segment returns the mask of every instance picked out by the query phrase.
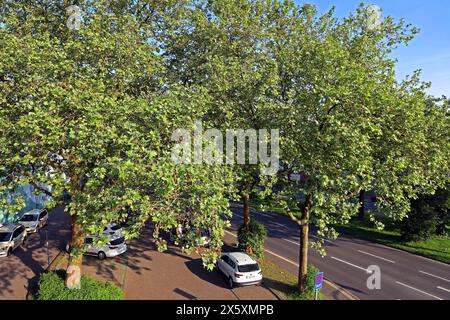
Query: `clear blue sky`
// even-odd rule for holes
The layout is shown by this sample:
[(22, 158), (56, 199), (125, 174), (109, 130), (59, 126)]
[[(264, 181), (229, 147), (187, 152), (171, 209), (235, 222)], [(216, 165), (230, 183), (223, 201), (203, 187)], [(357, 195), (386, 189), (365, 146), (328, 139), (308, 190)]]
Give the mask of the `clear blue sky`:
[(336, 16), (341, 17), (355, 11), (359, 4), (363, 2), (368, 5), (373, 4), (379, 6), (383, 11), (383, 16), (388, 15), (398, 19), (403, 18), (421, 30), (414, 40), (407, 46), (401, 46), (395, 51), (393, 56), (398, 59), (397, 69), (397, 78), (401, 79), (410, 74), (417, 69), (422, 69), (422, 80), (432, 82), (432, 87), (428, 93), (439, 96), (443, 94), (450, 98), (450, 0), (371, 0), (367, 1), (355, 0), (305, 0), (307, 1), (296, 0), (297, 4), (308, 3), (315, 4), (321, 13), (328, 11), (333, 5), (336, 7)]

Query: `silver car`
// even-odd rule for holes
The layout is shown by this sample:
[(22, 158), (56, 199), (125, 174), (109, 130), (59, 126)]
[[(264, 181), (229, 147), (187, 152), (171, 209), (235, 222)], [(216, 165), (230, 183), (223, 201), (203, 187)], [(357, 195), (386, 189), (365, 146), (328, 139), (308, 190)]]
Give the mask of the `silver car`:
[(126, 252), (127, 248), (124, 237), (116, 236), (111, 235), (109, 242), (102, 246), (96, 245), (94, 240), (97, 236), (89, 236), (85, 238), (85, 255), (92, 255), (96, 256), (101, 260), (102, 260), (108, 257), (109, 258), (117, 256)]
[(15, 249), (23, 244), (26, 238), (27, 234), (25, 227), (19, 224), (11, 224), (13, 225), (1, 226), (0, 229), (0, 257), (9, 256)]
[(48, 219), (48, 211), (45, 209), (34, 209), (24, 214), (24, 216), (17, 222), (22, 225), (26, 228), (27, 233), (33, 233), (37, 232), (42, 228), (47, 225)]
[(123, 237), (123, 230), (121, 226), (116, 224), (117, 223), (111, 223), (107, 225), (104, 228), (103, 234), (106, 235), (112, 236)]

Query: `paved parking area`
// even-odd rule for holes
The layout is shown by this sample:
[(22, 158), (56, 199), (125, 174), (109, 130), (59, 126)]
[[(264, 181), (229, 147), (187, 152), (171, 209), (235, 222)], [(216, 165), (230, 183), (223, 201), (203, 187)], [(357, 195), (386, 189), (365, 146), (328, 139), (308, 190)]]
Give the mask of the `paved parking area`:
[[(271, 292), (263, 287), (255, 286), (229, 289), (226, 280), (217, 270), (209, 272), (203, 268), (200, 257), (196, 254), (186, 255), (177, 248), (171, 247), (164, 253), (158, 252), (152, 240), (152, 232), (150, 228), (145, 228), (140, 238), (130, 242), (128, 252), (118, 257), (101, 261), (94, 257), (84, 257), (83, 272), (99, 279), (113, 282), (120, 286), (124, 289), (126, 299), (137, 300), (180, 300), (184, 299), (195, 300), (222, 300), (255, 299), (270, 300), (276, 298)], [(0, 300), (22, 300), (26, 298), (28, 290), (36, 286), (39, 276), (48, 266), (48, 259), (52, 262), (65, 246), (70, 237), (68, 215), (63, 212), (62, 208), (58, 208), (50, 213), (48, 226), (43, 229), (37, 234), (31, 234), (23, 248), (16, 249), (12, 256), (0, 259)], [(62, 258), (60, 268), (65, 268), (66, 264)], [(46, 245), (46, 231), (48, 235), (48, 252)]]
[(228, 288), (226, 279), (216, 270), (209, 272), (203, 268), (201, 259), (197, 254), (188, 255), (181, 252), (178, 248), (170, 247), (167, 251), (162, 253), (157, 251), (151, 237), (152, 232), (150, 228), (145, 228), (140, 238), (131, 242), (127, 253), (117, 258), (100, 261), (93, 257), (86, 257), (84, 264), (84, 272), (102, 280), (112, 281), (123, 287), (126, 299), (135, 300), (250, 300), (254, 299), (263, 300), (273, 300), (277, 298), (266, 288), (259, 286), (239, 287), (232, 290)]
[[(48, 265), (48, 259), (53, 260), (64, 246), (70, 235), (69, 223), (66, 215), (60, 207), (51, 212), (47, 226), (38, 233), (29, 235), (27, 240), (23, 247), (17, 248), (10, 257), (0, 258), (0, 300), (20, 300), (25, 299), (29, 288), (35, 286), (38, 280), (38, 275), (44, 271)], [(48, 235), (48, 252), (46, 245), (46, 231)]]

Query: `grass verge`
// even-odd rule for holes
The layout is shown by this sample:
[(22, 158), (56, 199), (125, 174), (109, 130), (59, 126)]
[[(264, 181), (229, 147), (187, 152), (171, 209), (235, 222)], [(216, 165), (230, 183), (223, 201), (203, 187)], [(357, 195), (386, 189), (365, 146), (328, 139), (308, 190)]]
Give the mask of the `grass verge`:
[(123, 300), (124, 296), (123, 292), (120, 288), (113, 284), (108, 282), (101, 282), (90, 277), (86, 276), (82, 276), (81, 281), (81, 288), (72, 290), (66, 288), (64, 282), (65, 270), (58, 270), (41, 274), (40, 281), (39, 290), (37, 294), (37, 300)]
[(416, 254), (433, 259), (447, 263), (450, 263), (450, 238), (446, 236), (435, 236), (425, 241), (413, 242), (406, 242), (402, 241), (400, 232), (395, 224), (387, 222), (385, 230), (379, 230), (369, 221), (362, 221), (354, 220), (346, 225), (339, 225), (335, 226), (338, 232), (348, 234), (358, 238), (383, 244), (392, 247)]
[[(264, 258), (263, 258), (258, 261), (264, 276), (263, 284), (269, 288), (279, 296), (283, 300), (314, 300), (314, 275), (318, 270), (314, 267), (309, 267), (308, 277), (307, 294), (303, 295), (299, 295), (297, 292), (297, 277)], [(323, 295), (319, 292), (318, 300), (324, 300)]]

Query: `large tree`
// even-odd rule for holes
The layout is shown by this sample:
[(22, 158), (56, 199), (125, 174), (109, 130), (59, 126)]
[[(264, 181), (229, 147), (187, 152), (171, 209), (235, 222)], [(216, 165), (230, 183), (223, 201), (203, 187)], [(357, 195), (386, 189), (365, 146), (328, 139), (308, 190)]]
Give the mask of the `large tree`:
[[(312, 6), (300, 9), (296, 31), (291, 35), (289, 44), (281, 49), (286, 62), (285, 68), (291, 75), (286, 83), (289, 100), (284, 104), (284, 110), (277, 119), (281, 128), (292, 128), (282, 133), (282, 160), (302, 172), (306, 180), (299, 190), (297, 184), (284, 192), (290, 197), (283, 205), (300, 227), (300, 261), (298, 290), (304, 292), (307, 269), (310, 223), (316, 227), (319, 238), (334, 238), (338, 236), (332, 226), (336, 223), (347, 223), (357, 212), (359, 205), (354, 199), (362, 190), (366, 190), (375, 185), (380, 196), (380, 207), (386, 209), (392, 217), (400, 219), (408, 213), (408, 198), (425, 189), (431, 189), (440, 183), (448, 163), (445, 158), (447, 144), (442, 139), (434, 141), (424, 132), (437, 125), (436, 134), (442, 127), (436, 117), (426, 118), (426, 101), (425, 86), (417, 82), (417, 77), (397, 84), (394, 71), (395, 61), (389, 58), (392, 51), (397, 45), (410, 41), (417, 31), (402, 21), (396, 22), (389, 16), (374, 26), (366, 6), (360, 6), (356, 13), (341, 20), (334, 17), (333, 10), (319, 17)], [(320, 250), (323, 239), (313, 244)], [(300, 191), (304, 196), (300, 201), (296, 196)], [(294, 209), (300, 209), (300, 215), (294, 215)], [(415, 155), (418, 161), (409, 163)], [(433, 125), (425, 125), (430, 120)]]
[[(107, 223), (128, 220), (129, 226), (125, 231), (127, 239), (137, 236), (141, 227), (150, 217), (155, 223), (155, 236), (163, 249), (164, 244), (157, 231), (169, 230), (187, 219), (192, 227), (211, 230), (211, 248), (203, 252), (205, 265), (211, 268), (222, 244), (223, 228), (222, 214), (227, 212), (227, 202), (224, 196), (230, 185), (225, 167), (178, 165), (171, 160), (172, 134), (178, 128), (192, 129), (194, 120), (202, 116), (211, 98), (199, 87), (168, 86), (159, 49), (152, 37), (157, 31), (157, 27), (147, 21), (158, 21), (162, 14), (170, 15), (171, 4), (166, 2), (167, 7), (147, 1), (141, 2), (78, 1), (82, 16), (79, 27), (68, 29), (66, 10), (69, 1), (5, 1), (0, 8), (0, 43), (1, 47), (0, 78), (0, 170), (3, 174), (2, 191), (14, 189), (18, 185), (33, 184), (39, 192), (47, 192), (54, 199), (50, 205), (63, 204), (70, 215), (71, 232), (70, 255), (66, 283), (69, 288), (79, 287), (85, 233), (100, 234)], [(40, 188), (43, 184), (53, 187), (51, 193)], [(187, 244), (187, 249), (195, 248), (195, 240)], [(20, 201), (8, 205), (20, 206)]]
[[(279, 129), (273, 121), (280, 110), (278, 96), (284, 101), (287, 99), (284, 80), (290, 76), (282, 66), (285, 57), (276, 57), (280, 47), (289, 41), (289, 31), (283, 30), (294, 28), (297, 15), (293, 1), (260, 1), (205, 0), (189, 2), (193, 5), (186, 12), (185, 22), (178, 25), (176, 31), (170, 30), (162, 40), (166, 45), (164, 55), (167, 59), (172, 81), (192, 85), (202, 85), (214, 99), (214, 103), (203, 119), (207, 125), (221, 129)], [(264, 174), (261, 163), (252, 164), (247, 153), (245, 164), (239, 163), (233, 167), (236, 175), (236, 184), (243, 206), (244, 225), (248, 226), (250, 221), (250, 208), (253, 197), (263, 198), (271, 192), (277, 176)]]

